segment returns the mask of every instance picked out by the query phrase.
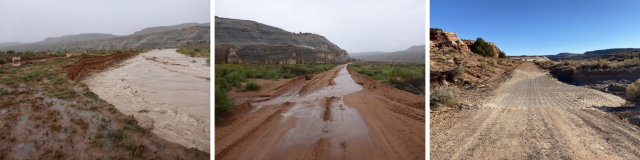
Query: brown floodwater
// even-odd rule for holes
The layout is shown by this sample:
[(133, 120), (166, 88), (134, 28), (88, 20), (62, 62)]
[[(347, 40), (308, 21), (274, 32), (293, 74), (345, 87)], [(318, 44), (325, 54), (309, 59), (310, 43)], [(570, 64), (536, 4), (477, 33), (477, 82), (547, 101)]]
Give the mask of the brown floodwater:
[(337, 77), (333, 79), (335, 85), (324, 87), (310, 94), (302, 96), (298, 94), (300, 87), (294, 89), (294, 94), (286, 94), (268, 101), (260, 102), (254, 104), (254, 112), (261, 109), (264, 106), (276, 105), (288, 102), (295, 103), (294, 106), (281, 115), (282, 119), (281, 124), (285, 125), (287, 120), (293, 118), (295, 122), (295, 127), (291, 128), (278, 142), (274, 148), (275, 154), (280, 155), (284, 154), (289, 148), (299, 146), (304, 146), (308, 147), (312, 146), (322, 138), (329, 139), (330, 154), (334, 157), (340, 157), (345, 154), (341, 149), (341, 145), (343, 145), (347, 142), (369, 145), (373, 145), (374, 142), (370, 135), (367, 125), (357, 109), (352, 108), (346, 105), (342, 100), (343, 96), (362, 90), (364, 88), (355, 82), (347, 70), (347, 65), (342, 65)]
[(115, 106), (118, 110), (127, 115), (133, 115), (138, 120), (142, 127), (153, 127), (152, 132), (162, 138), (189, 148), (194, 147), (210, 153), (210, 67), (206, 65), (206, 58), (198, 58), (190, 57), (177, 53), (175, 49), (163, 49), (142, 53), (106, 70), (96, 72), (81, 81), (88, 85), (90, 89), (102, 99)]

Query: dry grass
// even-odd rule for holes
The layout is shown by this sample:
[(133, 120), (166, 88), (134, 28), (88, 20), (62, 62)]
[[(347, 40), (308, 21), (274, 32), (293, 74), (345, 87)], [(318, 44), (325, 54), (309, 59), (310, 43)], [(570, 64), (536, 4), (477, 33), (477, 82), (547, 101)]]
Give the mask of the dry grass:
[(433, 89), (430, 95), (430, 108), (433, 109), (437, 109), (447, 107), (452, 107), (457, 106), (460, 102), (459, 93), (460, 95), (460, 91), (461, 90), (456, 87), (450, 87), (442, 86)]

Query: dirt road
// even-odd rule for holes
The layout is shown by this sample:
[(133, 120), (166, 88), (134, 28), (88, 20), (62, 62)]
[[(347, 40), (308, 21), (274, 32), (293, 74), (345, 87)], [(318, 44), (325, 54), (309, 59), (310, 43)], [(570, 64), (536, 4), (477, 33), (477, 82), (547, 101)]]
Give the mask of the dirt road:
[(341, 65), (328, 71), (313, 75), (313, 80), (305, 80), (304, 76), (276, 83), (266, 80), (256, 80), (257, 84), (264, 85), (257, 91), (237, 93), (233, 90), (229, 93), (241, 105), (236, 107), (233, 114), (225, 118), (225, 123), (215, 125), (215, 159), (424, 159), (424, 104), (425, 97), (416, 95), (387, 86), (379, 82), (356, 73), (345, 65)]
[(440, 115), (431, 117), (430, 145), (431, 159), (640, 159), (640, 132), (639, 128), (598, 110), (593, 107), (619, 107), (626, 101), (613, 95), (590, 89), (570, 85), (559, 82), (540, 69), (535, 64), (528, 62), (516, 68), (512, 77), (499, 87), (477, 108), (454, 113)]

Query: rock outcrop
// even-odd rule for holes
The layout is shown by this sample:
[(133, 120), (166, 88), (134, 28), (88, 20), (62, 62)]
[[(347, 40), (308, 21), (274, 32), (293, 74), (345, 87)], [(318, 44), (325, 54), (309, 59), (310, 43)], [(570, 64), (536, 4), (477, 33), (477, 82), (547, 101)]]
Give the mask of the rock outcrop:
[[(438, 48), (442, 49), (449, 48), (454, 49), (461, 53), (471, 52), (470, 48), (474, 46), (475, 40), (459, 39), (456, 33), (452, 32), (448, 32), (438, 28), (430, 28), (430, 47), (432, 51), (434, 48)], [(498, 57), (501, 51), (494, 43), (486, 42), (493, 47), (494, 51), (494, 57)]]
[(215, 16), (215, 61), (225, 63), (258, 63), (281, 64), (316, 63), (333, 63), (339, 61), (344, 61), (350, 58), (347, 52), (320, 35), (309, 33), (296, 33), (290, 32), (271, 26), (252, 21), (224, 18)]

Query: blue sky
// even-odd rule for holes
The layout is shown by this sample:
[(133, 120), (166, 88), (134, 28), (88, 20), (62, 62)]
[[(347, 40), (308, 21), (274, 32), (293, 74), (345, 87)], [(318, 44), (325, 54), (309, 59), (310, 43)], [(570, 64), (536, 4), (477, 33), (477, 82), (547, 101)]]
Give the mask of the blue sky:
[(632, 0), (587, 1), (569, 0), (539, 0), (535, 1), (507, 0), (495, 0), (485, 1), (469, 0), (465, 1), (459, 0), (430, 0), (430, 28), (439, 28), (451, 32), (456, 32), (460, 39), (474, 39), (481, 37), (488, 42), (493, 42), (508, 55), (544, 55), (557, 54), (562, 52), (581, 53), (594, 50), (614, 48), (640, 48), (640, 1)]

